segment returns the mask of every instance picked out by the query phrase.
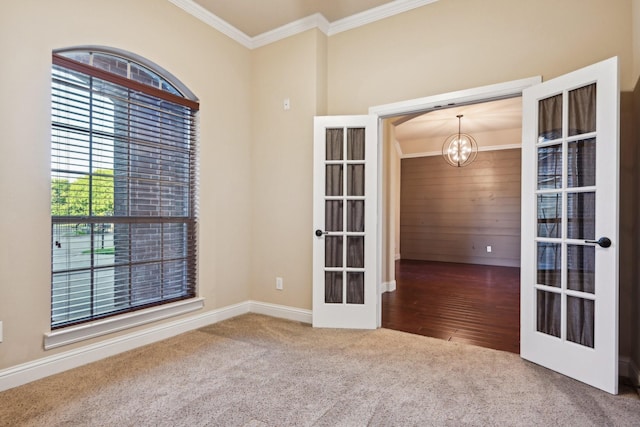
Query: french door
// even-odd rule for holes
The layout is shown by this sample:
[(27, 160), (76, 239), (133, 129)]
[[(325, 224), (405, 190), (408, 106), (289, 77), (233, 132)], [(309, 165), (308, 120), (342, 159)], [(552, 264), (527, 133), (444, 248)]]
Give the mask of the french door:
[(379, 300), (377, 290), (377, 185), (377, 117), (371, 116), (344, 116), (316, 117), (314, 123), (314, 193), (313, 268), (313, 327), (372, 329), (377, 328), (377, 315)]
[(618, 386), (618, 254), (619, 98), (617, 58), (613, 58), (523, 90), (521, 305), (521, 357), (616, 395)]

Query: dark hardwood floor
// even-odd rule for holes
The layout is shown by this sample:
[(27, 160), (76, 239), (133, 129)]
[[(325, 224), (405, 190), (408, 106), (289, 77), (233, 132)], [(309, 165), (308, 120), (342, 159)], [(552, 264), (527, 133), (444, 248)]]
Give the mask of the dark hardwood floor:
[(382, 326), (387, 328), (505, 351), (519, 353), (520, 321), (520, 299), (519, 268), (423, 261), (401, 260), (396, 262), (396, 291), (383, 294), (382, 301)]

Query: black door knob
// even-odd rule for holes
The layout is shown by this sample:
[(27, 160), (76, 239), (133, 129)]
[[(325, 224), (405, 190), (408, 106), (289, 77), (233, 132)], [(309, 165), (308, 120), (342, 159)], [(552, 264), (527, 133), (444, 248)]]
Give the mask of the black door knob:
[(585, 243), (589, 243), (596, 244), (603, 248), (607, 248), (611, 246), (612, 243), (610, 239), (606, 237), (602, 237), (597, 240), (585, 240)]
[(323, 235), (328, 233), (319, 229), (318, 228), (315, 232), (315, 234), (317, 237), (321, 237)]

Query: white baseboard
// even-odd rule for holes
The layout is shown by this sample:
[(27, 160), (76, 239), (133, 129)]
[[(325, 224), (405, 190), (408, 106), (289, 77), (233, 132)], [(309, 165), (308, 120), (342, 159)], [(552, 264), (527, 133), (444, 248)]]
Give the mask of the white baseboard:
[(194, 315), (178, 320), (96, 343), (11, 367), (0, 371), (0, 392), (14, 387), (93, 362), (130, 350), (168, 338), (240, 315), (249, 313), (251, 305), (249, 301)]
[(401, 255), (400, 253), (396, 253), (395, 255), (395, 259), (396, 261), (401, 259)]
[(312, 312), (313, 311), (286, 306), (274, 304), (255, 301), (249, 301), (250, 311), (252, 313), (262, 314), (274, 317), (305, 323), (312, 324)]
[(396, 290), (396, 282), (394, 279), (393, 281), (385, 282), (382, 283), (381, 286), (380, 292), (383, 293), (388, 292), (392, 292)]

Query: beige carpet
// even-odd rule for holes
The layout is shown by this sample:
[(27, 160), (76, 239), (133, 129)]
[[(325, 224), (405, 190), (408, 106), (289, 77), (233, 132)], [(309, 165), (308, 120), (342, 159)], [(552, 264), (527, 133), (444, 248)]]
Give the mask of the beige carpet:
[(514, 354), (443, 341), (384, 329), (371, 331), (320, 330), (303, 324), (251, 314), (239, 317), (10, 390), (0, 393), (0, 425), (5, 426), (416, 426), (470, 425), (487, 426), (627, 426), (640, 425), (640, 400), (633, 389), (623, 386), (621, 395), (613, 396), (524, 361)]

